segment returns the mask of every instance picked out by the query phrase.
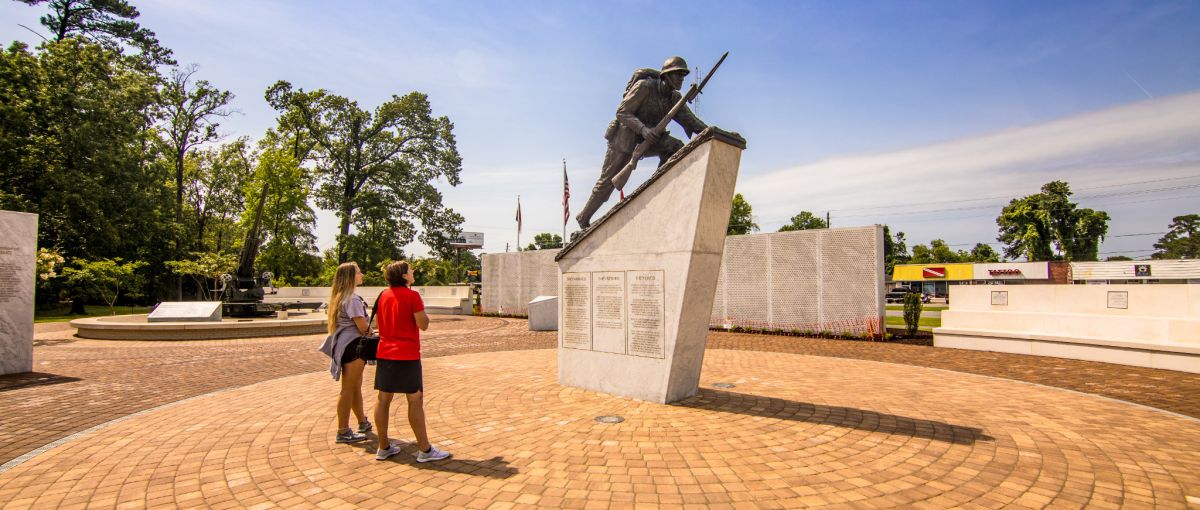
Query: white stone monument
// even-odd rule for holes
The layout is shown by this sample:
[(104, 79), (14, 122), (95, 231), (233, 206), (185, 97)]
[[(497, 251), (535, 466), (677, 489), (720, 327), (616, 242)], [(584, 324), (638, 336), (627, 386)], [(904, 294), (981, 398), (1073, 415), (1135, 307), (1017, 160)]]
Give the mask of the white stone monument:
[(556, 258), (561, 274), (558, 362), (560, 384), (661, 403), (677, 401), (696, 394), (739, 164), (745, 141), (738, 135), (711, 127), (693, 139), (644, 183), (563, 249)]
[(528, 326), (530, 331), (553, 331), (558, 330), (559, 309), (557, 296), (537, 296), (528, 303)]
[(30, 372), (33, 367), (32, 350), (37, 247), (37, 228), (38, 216), (34, 214), (6, 211), (0, 211), (0, 375)]

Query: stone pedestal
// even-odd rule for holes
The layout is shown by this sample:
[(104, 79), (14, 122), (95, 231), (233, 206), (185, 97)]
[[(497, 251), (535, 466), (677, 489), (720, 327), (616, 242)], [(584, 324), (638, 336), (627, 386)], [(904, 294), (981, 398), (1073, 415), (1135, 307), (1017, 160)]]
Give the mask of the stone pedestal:
[[(738, 135), (711, 127), (692, 140), (642, 185), (559, 252), (556, 258), (561, 272), (558, 357), (560, 384), (661, 403), (677, 401), (696, 394), (739, 164), (745, 141)], [(653, 165), (653, 160), (642, 161), (643, 168)]]
[(33, 367), (32, 356), (35, 281), (37, 247), (37, 215), (0, 210), (0, 375), (31, 372)]
[(530, 331), (553, 331), (558, 330), (559, 309), (557, 296), (538, 296), (528, 303), (528, 326)]

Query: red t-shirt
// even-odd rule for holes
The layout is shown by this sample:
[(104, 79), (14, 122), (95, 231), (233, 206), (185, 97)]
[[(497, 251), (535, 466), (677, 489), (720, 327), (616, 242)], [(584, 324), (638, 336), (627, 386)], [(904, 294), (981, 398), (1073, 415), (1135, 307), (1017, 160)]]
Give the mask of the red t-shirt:
[(418, 293), (406, 287), (398, 287), (387, 288), (379, 297), (377, 316), (380, 339), (377, 351), (377, 358), (389, 360), (420, 360), (420, 334), (413, 314), (424, 310), (423, 301)]

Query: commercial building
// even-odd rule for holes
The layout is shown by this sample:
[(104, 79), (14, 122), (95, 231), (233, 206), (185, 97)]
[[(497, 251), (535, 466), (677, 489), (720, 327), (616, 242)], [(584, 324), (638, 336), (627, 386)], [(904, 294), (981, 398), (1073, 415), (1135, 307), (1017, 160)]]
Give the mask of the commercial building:
[(912, 264), (895, 265), (889, 288), (904, 286), (918, 288), (924, 293), (937, 297), (947, 297), (949, 285), (1019, 284), (1200, 284), (1200, 260), (1158, 260), (1091, 262), (1020, 262), (986, 263)]
[(923, 293), (938, 297), (947, 297), (949, 285), (1012, 284), (1036, 284), (1069, 283), (1067, 263), (1059, 262), (1004, 262), (998, 263), (903, 264), (896, 265), (893, 272), (892, 287), (906, 286), (920, 289)]

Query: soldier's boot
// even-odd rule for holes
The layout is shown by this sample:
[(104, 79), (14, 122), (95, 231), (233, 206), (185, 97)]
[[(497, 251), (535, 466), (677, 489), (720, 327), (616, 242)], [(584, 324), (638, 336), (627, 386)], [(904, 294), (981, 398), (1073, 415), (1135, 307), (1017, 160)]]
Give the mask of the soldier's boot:
[(584, 207), (576, 217), (577, 221), (582, 231), (590, 228), (590, 220), (597, 210), (602, 206), (606, 199), (599, 199), (598, 194), (593, 193)]

